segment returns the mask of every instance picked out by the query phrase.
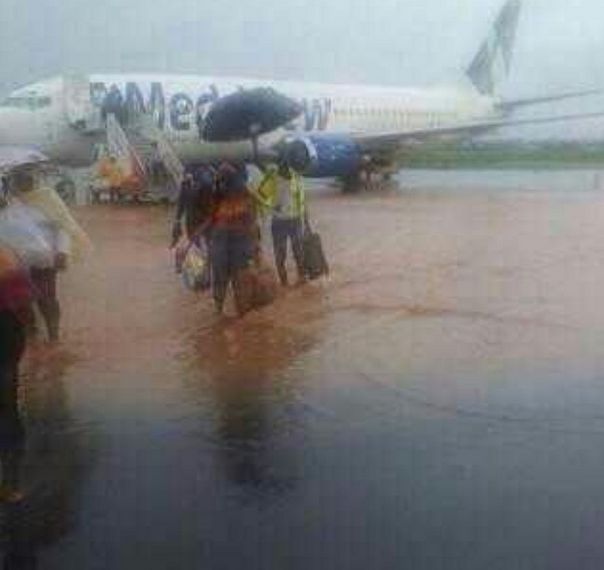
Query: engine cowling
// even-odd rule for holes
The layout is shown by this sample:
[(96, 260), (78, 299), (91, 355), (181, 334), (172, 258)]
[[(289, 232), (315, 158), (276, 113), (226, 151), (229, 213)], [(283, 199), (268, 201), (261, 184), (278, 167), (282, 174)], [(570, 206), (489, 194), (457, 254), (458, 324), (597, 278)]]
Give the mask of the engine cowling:
[(357, 143), (345, 135), (310, 135), (296, 138), (289, 141), (286, 147), (286, 156), (291, 167), (303, 176), (312, 178), (335, 177), (347, 177), (357, 172), (361, 166), (362, 156), (361, 150)]

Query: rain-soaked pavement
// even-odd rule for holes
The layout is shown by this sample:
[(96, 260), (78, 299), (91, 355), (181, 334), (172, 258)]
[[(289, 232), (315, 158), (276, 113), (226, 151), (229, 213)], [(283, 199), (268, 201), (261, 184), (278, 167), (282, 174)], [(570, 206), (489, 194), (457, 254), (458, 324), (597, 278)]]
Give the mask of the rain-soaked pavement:
[(22, 397), (29, 433), (22, 480), (27, 499), (18, 506), (0, 508), (2, 547), (16, 557), (45, 570), (207, 570), (506, 569), (601, 568), (604, 562), (604, 316), (604, 192), (499, 191), (422, 189), (346, 198), (326, 189), (310, 201), (334, 271), (330, 280), (287, 291), (274, 306), (240, 320), (215, 318), (208, 300), (185, 291), (174, 274), (166, 244), (170, 226), (165, 208), (138, 206), (97, 206), (77, 210), (97, 246), (94, 258), (63, 276), (61, 292), (65, 310), (64, 342), (57, 348), (34, 345), (25, 360)]

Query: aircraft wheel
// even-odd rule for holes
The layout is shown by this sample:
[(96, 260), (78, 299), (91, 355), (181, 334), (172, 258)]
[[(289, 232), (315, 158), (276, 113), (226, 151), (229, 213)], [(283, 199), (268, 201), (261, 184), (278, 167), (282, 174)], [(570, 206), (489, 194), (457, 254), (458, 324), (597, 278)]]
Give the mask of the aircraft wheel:
[(355, 194), (359, 192), (362, 188), (362, 183), (360, 173), (355, 173), (355, 174), (342, 178), (342, 192), (345, 194)]
[(55, 190), (64, 201), (68, 204), (74, 204), (76, 201), (76, 188), (75, 184), (71, 178), (63, 177), (55, 186)]

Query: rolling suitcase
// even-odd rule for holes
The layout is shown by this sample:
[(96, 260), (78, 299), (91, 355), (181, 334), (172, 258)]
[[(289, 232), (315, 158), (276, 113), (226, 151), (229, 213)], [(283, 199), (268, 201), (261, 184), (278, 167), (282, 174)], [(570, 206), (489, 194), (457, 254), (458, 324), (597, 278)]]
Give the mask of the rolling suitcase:
[(303, 263), (305, 272), (308, 279), (313, 280), (329, 273), (329, 267), (324, 252), (320, 235), (312, 229), (308, 219), (305, 219), (305, 227), (303, 239)]

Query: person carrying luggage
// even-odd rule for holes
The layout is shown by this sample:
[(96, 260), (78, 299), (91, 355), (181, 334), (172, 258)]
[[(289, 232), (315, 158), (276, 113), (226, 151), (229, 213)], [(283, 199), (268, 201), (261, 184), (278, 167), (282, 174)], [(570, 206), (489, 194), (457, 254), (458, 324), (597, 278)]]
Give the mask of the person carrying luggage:
[(210, 255), (211, 261), (213, 294), (216, 312), (222, 314), (228, 285), (236, 277), (237, 273), (249, 267), (253, 260), (257, 245), (254, 201), (245, 184), (245, 179), (237, 168), (224, 162), (219, 168), (217, 177), (218, 181), (213, 210), (210, 220), (200, 228), (199, 232), (211, 231), (211, 242)]
[[(174, 246), (183, 234), (182, 221), (184, 217), (185, 236), (188, 240), (197, 239), (198, 229), (207, 222), (212, 214), (215, 185), (215, 173), (211, 167), (202, 167), (196, 171), (195, 176), (189, 172), (184, 177), (177, 200), (176, 212), (172, 230), (172, 245)], [(209, 225), (205, 227), (205, 236), (208, 240)]]
[(268, 168), (255, 194), (272, 216), (271, 229), (275, 262), (280, 281), (283, 286), (288, 286), (288, 277), (286, 267), (288, 241), (290, 241), (298, 276), (298, 285), (307, 282), (304, 267), (303, 241), (305, 209), (305, 189), (301, 178), (294, 170), (290, 168), (286, 161), (281, 161), (277, 168)]

